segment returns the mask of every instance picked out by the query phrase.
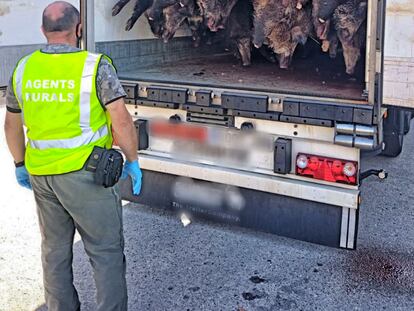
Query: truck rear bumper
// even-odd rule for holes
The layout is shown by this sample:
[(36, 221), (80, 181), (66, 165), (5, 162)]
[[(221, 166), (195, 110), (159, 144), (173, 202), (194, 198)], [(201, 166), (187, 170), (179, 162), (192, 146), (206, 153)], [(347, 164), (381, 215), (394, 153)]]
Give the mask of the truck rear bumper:
[(306, 182), (242, 171), (184, 162), (141, 154), (140, 161), (144, 174), (142, 193), (139, 197), (132, 195), (129, 181), (121, 183), (122, 195), (124, 199), (131, 201), (180, 213), (184, 212), (194, 219), (198, 217), (245, 227), (305, 241), (335, 247), (354, 249), (356, 245), (358, 217), (359, 212), (358, 205), (359, 191)]

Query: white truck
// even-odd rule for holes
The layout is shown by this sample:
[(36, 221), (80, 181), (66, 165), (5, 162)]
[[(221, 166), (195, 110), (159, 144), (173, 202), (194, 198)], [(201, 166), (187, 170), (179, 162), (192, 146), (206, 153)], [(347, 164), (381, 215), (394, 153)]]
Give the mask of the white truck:
[[(142, 193), (138, 198), (130, 193), (128, 183), (122, 183), (124, 199), (173, 211), (190, 218), (201, 217), (234, 224), (320, 244), (350, 249), (356, 248), (359, 211), (363, 200), (360, 194), (361, 181), (372, 174), (384, 179), (387, 175), (381, 168), (360, 172), (361, 156), (381, 154), (396, 157), (402, 150), (404, 133), (408, 132), (414, 101), (414, 0), (368, 0), (367, 31), (365, 57), (360, 63), (360, 73), (354, 78), (345, 75), (342, 57), (333, 60), (321, 53), (313, 53), (306, 59), (295, 59), (293, 68), (281, 71), (273, 64), (254, 59), (250, 68), (243, 68), (221, 42), (194, 48), (187, 32), (184, 28), (167, 45), (153, 36), (145, 18), (141, 17), (132, 31), (126, 32), (123, 27), (132, 10), (132, 2), (115, 18), (110, 14), (115, 0), (82, 0), (79, 4), (85, 29), (83, 43), (88, 50), (105, 53), (113, 59), (127, 94), (127, 106), (135, 121), (139, 138), (139, 157), (144, 176)], [(0, 1), (0, 8), (11, 2)], [(0, 22), (0, 31), (5, 32)]]

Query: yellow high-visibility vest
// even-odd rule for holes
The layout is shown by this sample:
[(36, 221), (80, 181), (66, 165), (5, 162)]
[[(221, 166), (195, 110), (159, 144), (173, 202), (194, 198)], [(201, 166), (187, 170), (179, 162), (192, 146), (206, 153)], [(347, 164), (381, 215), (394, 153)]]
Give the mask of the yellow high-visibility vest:
[(81, 51), (72, 53), (56, 54), (47, 54), (40, 51), (36, 51), (20, 60), (13, 74), (13, 83), (14, 91), (23, 114), (23, 121), (27, 129), (27, 142), (25, 158), (26, 168), (31, 175), (53, 175), (66, 173), (82, 169), (94, 146), (110, 148), (112, 144), (112, 138), (109, 115), (103, 109), (96, 93), (96, 77), (99, 63), (103, 55)]

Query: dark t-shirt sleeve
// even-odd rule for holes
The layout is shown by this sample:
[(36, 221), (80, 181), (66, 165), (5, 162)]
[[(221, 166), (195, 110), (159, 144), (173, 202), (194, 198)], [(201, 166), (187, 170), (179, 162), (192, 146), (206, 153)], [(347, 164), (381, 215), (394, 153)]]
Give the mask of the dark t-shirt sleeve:
[(12, 78), (10, 78), (8, 86), (6, 92), (6, 107), (9, 112), (16, 113), (20, 113), (22, 112), (19, 106), (19, 104), (16, 95), (14, 94), (13, 83)]
[(104, 57), (102, 57), (98, 69), (97, 77), (96, 81), (97, 91), (97, 95), (102, 105), (106, 106), (120, 98), (126, 97), (126, 93), (123, 88), (119, 80), (115, 69), (113, 65)]

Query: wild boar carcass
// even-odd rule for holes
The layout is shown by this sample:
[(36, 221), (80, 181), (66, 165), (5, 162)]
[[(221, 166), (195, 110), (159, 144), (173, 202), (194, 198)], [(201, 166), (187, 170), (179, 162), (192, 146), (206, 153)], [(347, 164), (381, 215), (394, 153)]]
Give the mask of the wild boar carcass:
[(350, 0), (345, 3), (337, 7), (334, 13), (334, 22), (338, 37), (342, 45), (344, 58), (346, 67), (346, 73), (351, 75), (354, 74), (356, 65), (361, 56), (361, 49), (365, 47), (366, 28), (367, 2), (362, 0)]
[(154, 35), (159, 38), (165, 37), (167, 42), (171, 37), (173, 37), (176, 31), (182, 23), (185, 18), (191, 15), (194, 10), (195, 4), (195, 0), (154, 0), (153, 4), (149, 9), (145, 11), (145, 15), (147, 18), (149, 24)]
[(296, 3), (296, 7), (299, 11), (300, 10), (310, 1), (308, 0), (297, 0)]
[[(126, 30), (128, 31), (132, 29), (136, 22), (143, 13), (153, 5), (154, 0), (136, 0), (135, 3), (132, 15), (131, 16), (127, 22), (125, 29)], [(127, 3), (131, 1), (132, 0), (119, 0), (115, 5), (112, 10), (112, 15), (115, 16), (122, 10)]]
[(213, 35), (205, 24), (202, 16), (196, 13), (196, 14), (188, 18), (187, 20), (189, 28), (192, 34), (193, 45), (194, 47), (198, 47), (200, 46), (203, 39), (205, 39), (205, 43), (210, 45), (212, 42), (211, 40)]
[(273, 0), (254, 0), (254, 21), (253, 44), (258, 48), (265, 44), (269, 46), (275, 53), (278, 59), (280, 68), (285, 69), (289, 67), (293, 54), (298, 44), (305, 44), (312, 28), (310, 16), (310, 9), (305, 7), (300, 9), (297, 8), (297, 1), (293, 0), (285, 0), (281, 1)]
[(202, 37), (207, 35), (207, 28), (204, 24), (203, 18), (200, 14), (199, 9), (194, 0), (181, 0), (181, 1), (171, 6), (167, 7), (163, 9), (162, 18), (163, 23), (161, 36), (166, 44), (174, 35), (179, 28), (179, 27), (185, 23), (187, 23), (192, 34), (193, 46), (198, 47), (201, 43)]
[(334, 11), (338, 6), (347, 0), (312, 0), (312, 20), (316, 36), (322, 41), (322, 48), (323, 52), (329, 52), (330, 58), (335, 58), (337, 53), (338, 41), (335, 26), (333, 25), (332, 18)]
[(204, 21), (204, 17), (202, 16), (200, 7), (198, 5), (195, 0), (179, 0), (180, 7), (187, 7), (189, 11), (188, 18), (185, 20), (192, 34), (193, 46), (196, 47), (200, 46), (202, 39), (204, 38), (206, 39), (206, 43), (210, 43), (211, 35), (209, 30)]
[(193, 1), (189, 1), (188, 4), (183, 6), (179, 3), (166, 7), (163, 11), (164, 21), (162, 37), (166, 44), (174, 35), (178, 29), (188, 18), (192, 17), (195, 13), (195, 4)]
[[(174, 22), (178, 17), (181, 20), (176, 23), (178, 23), (176, 28), (178, 28), (182, 21), (181, 21), (182, 12), (187, 10), (182, 3), (188, 3), (194, 5), (194, 0), (136, 0), (132, 16), (128, 21), (126, 28), (126, 30), (131, 30), (138, 18), (144, 13), (147, 19), (154, 36), (161, 38), (163, 35), (166, 22), (165, 14), (168, 15), (169, 30), (172, 30)], [(112, 11), (114, 15), (118, 14), (122, 9), (131, 0), (120, 0), (114, 7)], [(174, 11), (180, 11), (180, 15), (176, 12)], [(165, 8), (167, 12), (164, 12)], [(172, 31), (176, 32), (176, 29)], [(167, 9), (168, 7), (172, 8)]]
[(230, 42), (235, 45), (237, 53), (241, 60), (243, 66), (250, 66), (251, 62), (251, 39), (253, 24), (252, 16), (253, 10), (253, 6), (251, 0), (239, 0), (234, 6), (229, 16), (226, 24), (224, 25), (225, 31), (224, 31), (226, 39), (230, 39)]
[(317, 37), (321, 40), (328, 40), (328, 36), (331, 25), (331, 21), (333, 14), (335, 10), (338, 6), (347, 0), (312, 0), (312, 20)]
[(153, 4), (151, 6), (147, 11), (146, 9), (145, 15), (147, 16), (148, 20), (160, 20), (164, 9), (172, 5), (179, 3), (179, 1), (177, 0), (153, 0)]
[(232, 10), (235, 5), (237, 1), (245, 1), (243, 0), (197, 0), (197, 3), (200, 8), (201, 14), (205, 18), (206, 24), (211, 31), (216, 32), (221, 29), (224, 29)]
[(330, 23), (329, 28), (328, 34), (326, 39), (322, 41), (322, 45), (321, 47), (323, 52), (329, 52), (329, 56), (332, 58), (336, 58), (337, 54), (338, 47), (339, 41), (337, 36), (337, 32), (335, 28), (334, 23)]
[(115, 16), (119, 14), (120, 12), (131, 0), (119, 0), (114, 6), (112, 9), (112, 16)]

